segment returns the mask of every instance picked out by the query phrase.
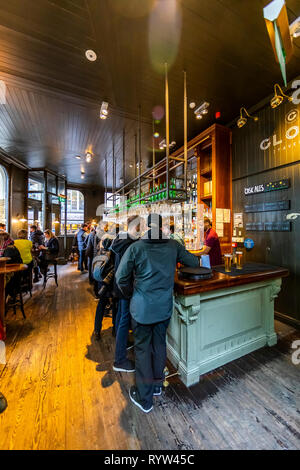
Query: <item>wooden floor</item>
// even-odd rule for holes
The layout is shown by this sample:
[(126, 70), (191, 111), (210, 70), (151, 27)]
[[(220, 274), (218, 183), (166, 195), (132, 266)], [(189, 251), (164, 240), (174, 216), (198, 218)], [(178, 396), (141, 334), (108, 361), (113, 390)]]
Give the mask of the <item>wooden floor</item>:
[(53, 280), (48, 281), (48, 285), (44, 293), (40, 285), (35, 286), (34, 296), (26, 302), (27, 320), (22, 321), (20, 313), (16, 320), (10, 312), (8, 319), (7, 364), (0, 367), (0, 390), (7, 396), (8, 408), (0, 417), (0, 449), (171, 449), (175, 450), (198, 449), (300, 449), (299, 399), (300, 367), (291, 363), (291, 341), (300, 338), (300, 332), (279, 322), (275, 325), (280, 338), (277, 346), (260, 350), (204, 376), (200, 383), (188, 389), (176, 378), (170, 379), (170, 385), (161, 397), (155, 398), (155, 409), (146, 416), (128, 401), (128, 390), (133, 381), (133, 374), (113, 373), (112, 366), (114, 343), (111, 333), (111, 319), (105, 318), (105, 329), (101, 343), (95, 343), (91, 338), (96, 303), (91, 295), (86, 274), (80, 275), (74, 266), (59, 266), (59, 287), (55, 289)]

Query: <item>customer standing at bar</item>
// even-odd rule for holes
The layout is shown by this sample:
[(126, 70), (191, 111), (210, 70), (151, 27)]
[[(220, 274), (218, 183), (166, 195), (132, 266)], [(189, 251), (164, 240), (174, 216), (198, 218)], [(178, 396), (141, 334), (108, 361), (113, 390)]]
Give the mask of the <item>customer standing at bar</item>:
[[(116, 282), (115, 281), (114, 290), (115, 296), (119, 299), (116, 323), (116, 338), (115, 359), (113, 367), (114, 371), (129, 372), (135, 372), (134, 363), (127, 358), (127, 346), (129, 330), (131, 325), (130, 304), (130, 299), (126, 298), (120, 290)], [(115, 272), (116, 272), (121, 262), (122, 258), (129, 247), (139, 239), (140, 229), (140, 218), (136, 215), (128, 217), (127, 226), (127, 232), (120, 232), (112, 244), (111, 251), (113, 252), (115, 259)]]
[(76, 236), (77, 240), (77, 244), (79, 253), (78, 268), (81, 272), (82, 274), (87, 268), (86, 252), (87, 244), (87, 236), (88, 226), (85, 222), (81, 226), (81, 227)]
[(135, 354), (136, 386), (131, 387), (129, 394), (131, 401), (145, 413), (151, 412), (153, 405), (153, 395), (161, 395), (164, 377), (163, 373), (166, 361), (166, 333), (173, 310), (173, 295), (175, 270), (177, 262), (193, 267), (199, 267), (199, 259), (190, 253), (177, 241), (165, 238), (162, 232), (162, 217), (157, 214), (148, 215), (147, 224), (149, 229), (141, 239), (128, 248), (122, 259), (116, 274), (116, 281), (124, 297), (128, 298), (132, 297), (130, 303), (130, 312), (133, 317), (132, 321), (135, 343)]
[(201, 255), (209, 255), (210, 261), (210, 266), (214, 266), (222, 264), (222, 256), (219, 238), (216, 232), (212, 228), (212, 224), (209, 218), (205, 218), (204, 221), (204, 233), (205, 231), (204, 248), (200, 251)]

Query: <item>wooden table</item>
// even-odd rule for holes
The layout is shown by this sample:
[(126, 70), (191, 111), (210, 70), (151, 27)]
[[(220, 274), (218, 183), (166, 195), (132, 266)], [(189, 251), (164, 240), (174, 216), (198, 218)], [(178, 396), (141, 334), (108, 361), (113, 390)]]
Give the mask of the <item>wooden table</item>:
[[(10, 264), (0, 268), (0, 322), (4, 332), (4, 338), (1, 339), (5, 341), (5, 275), (11, 273), (23, 271), (27, 269), (27, 266), (23, 264)], [(0, 391), (0, 414), (5, 410), (7, 406), (7, 402), (3, 394)]]
[(4, 319), (5, 315), (5, 276), (6, 274), (18, 272), (23, 271), (27, 269), (27, 266), (23, 264), (9, 264), (4, 267), (0, 267), (0, 320), (5, 332), (5, 323)]

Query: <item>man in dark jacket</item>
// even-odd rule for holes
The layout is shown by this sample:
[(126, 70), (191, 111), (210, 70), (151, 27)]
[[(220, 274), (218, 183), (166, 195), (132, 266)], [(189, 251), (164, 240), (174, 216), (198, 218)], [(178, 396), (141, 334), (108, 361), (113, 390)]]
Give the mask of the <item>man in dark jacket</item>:
[(164, 238), (162, 231), (162, 217), (156, 213), (148, 216), (147, 224), (150, 229), (143, 238), (129, 247), (123, 257), (116, 274), (116, 280), (123, 295), (128, 297), (132, 296), (130, 303), (130, 311), (133, 318), (132, 323), (135, 341), (135, 352), (136, 386), (130, 387), (130, 400), (143, 411), (147, 413), (153, 409), (153, 395), (160, 395), (162, 391), (163, 375), (166, 359), (166, 333), (173, 310), (173, 299), (174, 277), (177, 262), (193, 267), (199, 267), (199, 259), (190, 253), (180, 244), (174, 240)]
[[(115, 371), (128, 372), (135, 372), (134, 363), (127, 358), (127, 344), (129, 331), (131, 323), (131, 317), (129, 308), (130, 300), (124, 296), (118, 287), (117, 283), (114, 284), (114, 292), (119, 301), (115, 328), (116, 330), (116, 340), (115, 359), (113, 368)], [(120, 232), (112, 244), (111, 251), (113, 252), (115, 259), (115, 272), (116, 272), (125, 253), (130, 246), (138, 240), (140, 229), (140, 219), (138, 215), (134, 215), (129, 217), (127, 222), (128, 228), (127, 232)]]
[(83, 274), (85, 268), (86, 271), (87, 269), (86, 250), (87, 246), (87, 234), (88, 226), (85, 222), (84, 224), (82, 224), (80, 229), (76, 235), (78, 250), (79, 253), (78, 268)]
[(42, 276), (41, 276), (38, 262), (39, 250), (38, 251), (39, 246), (44, 245), (45, 239), (43, 232), (39, 229), (37, 225), (31, 225), (30, 228), (30, 233), (29, 238), (31, 241), (33, 246), (33, 250), (35, 250), (34, 254), (33, 255), (34, 267), (33, 269), (34, 273), (34, 277), (33, 282), (37, 283)]

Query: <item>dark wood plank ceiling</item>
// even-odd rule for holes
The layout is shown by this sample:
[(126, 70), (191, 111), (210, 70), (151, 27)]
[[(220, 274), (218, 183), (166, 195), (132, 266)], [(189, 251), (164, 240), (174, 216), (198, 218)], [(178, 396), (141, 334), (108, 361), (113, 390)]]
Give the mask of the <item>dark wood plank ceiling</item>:
[[(129, 165), (134, 163), (135, 135), (138, 131), (138, 109), (141, 105), (142, 121), (142, 157), (144, 169), (151, 160), (152, 111), (154, 106), (164, 104), (164, 77), (153, 65), (153, 50), (160, 56), (168, 44), (168, 26), (158, 22), (155, 9), (143, 16), (137, 16), (141, 7), (152, 7), (152, 0), (41, 0), (26, 0), (26, 8), (23, 0), (0, 0), (0, 76), (7, 84), (7, 104), (0, 106), (0, 147), (32, 167), (47, 166), (67, 175), (68, 181), (79, 182), (82, 162), (75, 159), (76, 154), (83, 155), (90, 146), (95, 154), (94, 163), (85, 166), (86, 183), (104, 185), (104, 157), (108, 156), (108, 184), (112, 185), (112, 147), (114, 143), (117, 160), (117, 185), (122, 174), (123, 130), (125, 128), (126, 178), (131, 178), (135, 171)], [(214, 122), (215, 111), (222, 111), (222, 123), (230, 122), (238, 114), (241, 104), (250, 107), (270, 93), (275, 82), (282, 82), (279, 67), (275, 62), (262, 15), (263, 2), (259, 0), (177, 0), (177, 26), (172, 35), (173, 45), (178, 44), (174, 62), (170, 68), (171, 138), (181, 145), (183, 140), (182, 117), (183, 85), (182, 70), (187, 69), (189, 100), (198, 104), (205, 99), (211, 103), (209, 115), (199, 122), (194, 119), (193, 112), (189, 111), (189, 138), (193, 137)], [(287, 69), (289, 81), (300, 73), (300, 40), (295, 43), (295, 53)], [(286, 0), (290, 22), (300, 15), (300, 0)], [(99, 107), (104, 99), (110, 103), (110, 115), (107, 121), (99, 121)], [(157, 0), (159, 5), (169, 9), (163, 18), (171, 21), (173, 0)], [(84, 52), (91, 47), (98, 55), (98, 60), (92, 63), (86, 60)], [(162, 122), (157, 128), (163, 139), (165, 132)]]

